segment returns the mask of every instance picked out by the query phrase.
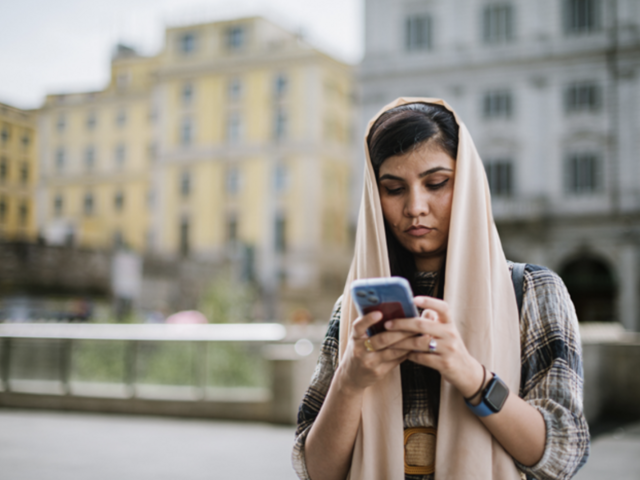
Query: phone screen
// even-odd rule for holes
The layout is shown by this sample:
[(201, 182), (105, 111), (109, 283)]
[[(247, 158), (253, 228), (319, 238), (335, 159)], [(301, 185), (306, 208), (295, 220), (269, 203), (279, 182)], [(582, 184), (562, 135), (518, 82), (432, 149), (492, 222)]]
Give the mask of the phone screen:
[(368, 336), (373, 336), (386, 330), (384, 326), (385, 321), (398, 318), (404, 318), (405, 314), (401, 302), (386, 302), (362, 308), (365, 315), (374, 311), (381, 311), (383, 315), (383, 319), (376, 323), (367, 329)]

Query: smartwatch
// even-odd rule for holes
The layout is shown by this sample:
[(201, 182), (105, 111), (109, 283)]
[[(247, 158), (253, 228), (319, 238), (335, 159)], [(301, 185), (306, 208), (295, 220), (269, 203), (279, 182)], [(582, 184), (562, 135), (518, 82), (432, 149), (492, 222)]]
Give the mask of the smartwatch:
[(472, 405), (469, 401), (465, 400), (467, 406), (476, 416), (483, 417), (499, 412), (502, 408), (509, 394), (509, 390), (506, 384), (493, 372), (493, 377), (485, 388), (481, 394), (481, 402), (477, 405)]

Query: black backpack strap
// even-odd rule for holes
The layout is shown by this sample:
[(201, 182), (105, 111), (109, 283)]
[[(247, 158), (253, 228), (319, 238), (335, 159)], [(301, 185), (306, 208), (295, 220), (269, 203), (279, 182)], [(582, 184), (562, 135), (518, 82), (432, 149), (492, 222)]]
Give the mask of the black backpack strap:
[(512, 280), (515, 292), (519, 316), (521, 317), (521, 313), (523, 300), (523, 294), (524, 272), (526, 264), (524, 263), (514, 263), (512, 270)]

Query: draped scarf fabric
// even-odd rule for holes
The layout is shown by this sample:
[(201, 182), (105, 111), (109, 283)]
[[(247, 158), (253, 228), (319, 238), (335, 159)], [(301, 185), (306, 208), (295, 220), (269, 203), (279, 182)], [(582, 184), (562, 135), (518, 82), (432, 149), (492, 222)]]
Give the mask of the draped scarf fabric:
[[(373, 124), (382, 113), (397, 106), (418, 102), (442, 105), (453, 113), (459, 126), (459, 141), (446, 264), (444, 299), (449, 305), (452, 320), (456, 325), (470, 353), (490, 371), (497, 373), (513, 392), (518, 392), (520, 380), (520, 347), (518, 313), (512, 284), (506, 260), (492, 215), (489, 190), (483, 165), (468, 130), (446, 102), (432, 98), (400, 98), (385, 106), (369, 123), (365, 135), (366, 160), (362, 201), (359, 213), (354, 256), (344, 291), (340, 329), (340, 359), (344, 354), (353, 323), (358, 316), (350, 291), (350, 284), (354, 279), (390, 276), (390, 271), (383, 217), (377, 184), (370, 158), (366, 139)], [(512, 459), (497, 442), (476, 416), (468, 410), (460, 393), (450, 384), (443, 380), (437, 433), (435, 480), (501, 480), (520, 478)], [(360, 424), (354, 448), (349, 480), (387, 480), (404, 478), (402, 396), (400, 371), (399, 367), (365, 391)]]

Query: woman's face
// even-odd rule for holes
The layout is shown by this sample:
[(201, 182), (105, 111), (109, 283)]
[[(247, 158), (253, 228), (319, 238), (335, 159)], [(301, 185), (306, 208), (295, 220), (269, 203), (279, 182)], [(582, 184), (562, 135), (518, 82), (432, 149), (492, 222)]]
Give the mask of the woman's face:
[(381, 204), (384, 216), (392, 231), (401, 244), (414, 255), (418, 271), (431, 271), (438, 270), (442, 264), (446, 250), (450, 220), (455, 174), (455, 161), (437, 145), (432, 142), (427, 142), (411, 152), (386, 159), (381, 165), (379, 172), (379, 184)]

